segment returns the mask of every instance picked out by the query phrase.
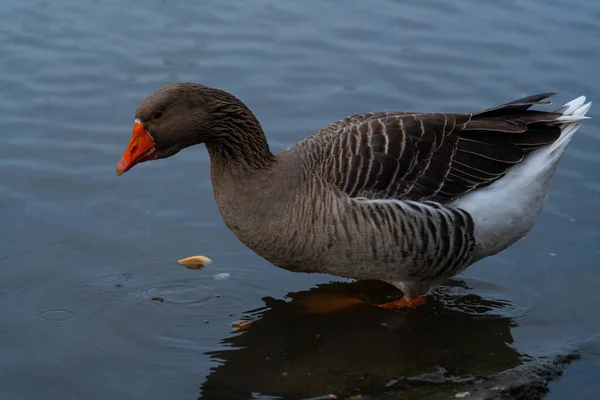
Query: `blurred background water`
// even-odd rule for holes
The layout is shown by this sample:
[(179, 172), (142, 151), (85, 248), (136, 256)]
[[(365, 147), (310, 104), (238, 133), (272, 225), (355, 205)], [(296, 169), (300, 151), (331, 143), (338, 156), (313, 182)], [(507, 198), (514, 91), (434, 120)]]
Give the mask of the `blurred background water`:
[[(168, 399), (217, 398), (304, 398), (330, 394), (382, 396), (395, 388), (401, 393), (432, 397), (465, 379), (501, 373), (528, 361), (577, 350), (582, 356), (549, 386), (549, 398), (598, 399), (600, 364), (600, 261), (600, 107), (594, 105), (559, 166), (543, 216), (529, 236), (502, 254), (479, 262), (454, 284), (440, 289), (426, 306), (411, 313), (392, 313), (361, 306), (322, 316), (303, 312), (312, 297), (348, 293), (371, 300), (394, 294), (386, 285), (340, 283), (330, 276), (293, 274), (273, 267), (240, 244), (222, 223), (212, 195), (206, 149), (198, 147), (185, 150), (175, 158), (140, 165), (119, 179), (113, 170), (130, 137), (134, 109), (145, 96), (167, 82), (193, 81), (224, 89), (241, 98), (258, 116), (276, 152), (335, 120), (357, 112), (388, 110), (435, 111), (475, 111), (538, 92), (557, 91), (556, 106), (583, 94), (597, 103), (600, 99), (600, 3), (583, 0), (568, 2), (553, 0), (497, 1), (385, 0), (336, 2), (273, 0), (237, 2), (173, 0), (4, 1), (0, 15), (0, 334), (0, 394), (3, 399)], [(177, 258), (202, 253), (216, 261), (201, 271), (190, 271), (176, 265)], [(255, 322), (238, 332), (230, 324), (241, 317)], [(215, 279), (219, 273), (230, 273), (230, 280)], [(407, 377), (421, 385), (406, 387)]]

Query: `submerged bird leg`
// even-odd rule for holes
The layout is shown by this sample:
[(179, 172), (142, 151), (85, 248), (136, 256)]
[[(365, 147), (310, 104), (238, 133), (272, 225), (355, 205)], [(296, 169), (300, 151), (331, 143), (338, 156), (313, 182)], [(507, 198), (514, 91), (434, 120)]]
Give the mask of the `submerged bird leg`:
[(376, 305), (378, 307), (389, 309), (395, 309), (414, 308), (425, 303), (428, 296), (424, 295), (419, 297), (408, 298), (404, 296), (399, 299), (394, 301)]
[(366, 302), (357, 298), (335, 293), (330, 294), (316, 294), (300, 301), (307, 309), (304, 313), (313, 314), (321, 314), (328, 313), (358, 305), (368, 304)]

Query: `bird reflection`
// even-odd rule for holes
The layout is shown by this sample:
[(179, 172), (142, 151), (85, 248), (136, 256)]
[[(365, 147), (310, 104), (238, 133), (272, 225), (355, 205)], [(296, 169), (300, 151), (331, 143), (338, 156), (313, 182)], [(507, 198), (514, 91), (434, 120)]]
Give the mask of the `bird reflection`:
[[(270, 398), (298, 399), (334, 395), (341, 398), (362, 393), (383, 394), (395, 390), (407, 395), (424, 395), (444, 383), (464, 382), (512, 368), (522, 363), (524, 357), (511, 347), (512, 337), (510, 332), (513, 322), (506, 311), (511, 304), (485, 300), (455, 285), (439, 290), (420, 308), (403, 311), (391, 311), (374, 307), (368, 304), (382, 302), (397, 294), (393, 288), (378, 282), (361, 281), (353, 283), (338, 282), (321, 285), (308, 291), (289, 293), (287, 301), (265, 298), (266, 308), (246, 312), (247, 323), (222, 342), (228, 349), (207, 353), (220, 364), (213, 369), (201, 387), (201, 399), (237, 399)], [(334, 304), (329, 310), (315, 304)]]

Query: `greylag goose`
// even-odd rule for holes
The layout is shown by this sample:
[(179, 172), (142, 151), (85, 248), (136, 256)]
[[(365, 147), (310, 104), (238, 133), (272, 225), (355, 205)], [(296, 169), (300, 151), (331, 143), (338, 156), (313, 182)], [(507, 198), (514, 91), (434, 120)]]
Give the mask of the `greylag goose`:
[(272, 153), (259, 122), (246, 105), (230, 93), (194, 83), (178, 83), (164, 86), (142, 101), (136, 110), (132, 138), (116, 168), (118, 176), (143, 161), (170, 157), (188, 146), (204, 143), (210, 156), (211, 179), (217, 204), (225, 224), (243, 244), (276, 266), (295, 272), (325, 273), (357, 280), (373, 279), (386, 282), (398, 288), (405, 295), (398, 300), (378, 305), (387, 308), (414, 307), (424, 302), (431, 288), (464, 270), (477, 261), (503, 250), (525, 236), (540, 215), (552, 176), (562, 155), (591, 105), (582, 96), (551, 112), (530, 109), (532, 105), (549, 104), (545, 99), (554, 93), (538, 94), (474, 113), (375, 112), (350, 116), (328, 126), (277, 154)]

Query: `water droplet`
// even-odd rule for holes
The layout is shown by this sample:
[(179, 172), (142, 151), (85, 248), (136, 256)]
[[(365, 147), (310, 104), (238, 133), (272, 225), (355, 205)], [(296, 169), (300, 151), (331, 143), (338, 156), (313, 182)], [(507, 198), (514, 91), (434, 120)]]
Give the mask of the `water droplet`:
[(232, 276), (228, 273), (220, 273), (213, 276), (213, 279), (218, 280), (226, 280), (230, 278)]

